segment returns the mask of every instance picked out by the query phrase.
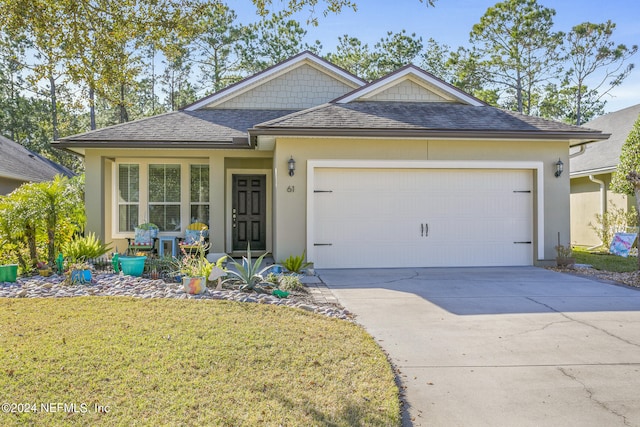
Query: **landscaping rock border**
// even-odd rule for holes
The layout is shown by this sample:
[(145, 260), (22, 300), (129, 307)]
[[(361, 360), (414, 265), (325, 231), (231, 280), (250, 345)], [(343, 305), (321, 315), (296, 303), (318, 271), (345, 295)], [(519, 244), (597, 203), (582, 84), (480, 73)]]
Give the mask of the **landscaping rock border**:
[(258, 303), (292, 307), (334, 318), (353, 320), (353, 315), (347, 310), (336, 304), (319, 304), (309, 293), (291, 292), (288, 298), (279, 298), (271, 295), (224, 289), (220, 290), (208, 289), (202, 295), (192, 295), (185, 292), (181, 284), (125, 275), (109, 274), (95, 274), (91, 283), (71, 285), (65, 282), (64, 277), (57, 275), (47, 277), (37, 276), (18, 278), (17, 282), (0, 282), (0, 298), (59, 298), (85, 296), (126, 296), (146, 299), (151, 298), (202, 299), (212, 299), (251, 303)]
[(573, 267), (563, 268), (551, 268), (552, 270), (566, 273), (598, 279), (598, 280), (640, 288), (640, 271), (626, 272), (614, 272), (598, 270), (587, 266), (577, 265)]

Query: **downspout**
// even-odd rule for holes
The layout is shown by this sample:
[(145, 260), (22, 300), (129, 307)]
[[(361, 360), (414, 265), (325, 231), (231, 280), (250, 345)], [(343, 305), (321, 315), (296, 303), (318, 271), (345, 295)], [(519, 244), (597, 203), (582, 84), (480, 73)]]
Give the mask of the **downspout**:
[[(606, 209), (606, 204), (607, 202), (606, 197), (606, 193), (605, 182), (601, 180), (594, 178), (594, 175), (589, 175), (589, 180), (600, 185), (600, 212), (601, 218), (605, 219), (604, 218), (604, 216)], [(591, 248), (588, 249), (590, 250), (602, 245), (598, 245)], [(604, 228), (604, 223), (603, 226)]]
[(585, 153), (586, 149), (586, 144), (583, 144), (579, 146), (579, 151), (569, 155), (569, 157), (570, 159), (576, 157)]

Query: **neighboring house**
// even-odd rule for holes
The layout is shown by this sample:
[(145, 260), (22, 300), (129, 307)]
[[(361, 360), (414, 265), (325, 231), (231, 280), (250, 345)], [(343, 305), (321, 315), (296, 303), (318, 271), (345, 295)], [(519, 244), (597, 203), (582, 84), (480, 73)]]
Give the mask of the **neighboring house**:
[(640, 113), (640, 104), (620, 110), (604, 115), (584, 124), (586, 128), (599, 129), (610, 135), (609, 139), (584, 146), (584, 150), (572, 150), (570, 162), (571, 194), (571, 243), (579, 245), (596, 246), (602, 243), (590, 224), (597, 227), (596, 214), (601, 214), (614, 207), (626, 210), (635, 205), (635, 198), (612, 192), (609, 188), (612, 176), (618, 165), (622, 147)]
[(21, 145), (11, 140), (0, 135), (0, 194), (4, 195), (8, 194), (21, 185), (28, 182), (36, 182), (49, 181), (59, 174), (66, 176), (73, 176), (72, 172), (66, 168), (42, 156), (27, 149)]
[(58, 145), (85, 155), (88, 229), (115, 242), (122, 251), (136, 224), (149, 220), (161, 227), (161, 236), (182, 236), (190, 222), (201, 221), (210, 225), (211, 252), (242, 253), (249, 242), (254, 253), (271, 252), (277, 261), (304, 252), (316, 268), (535, 265), (554, 261), (558, 234), (569, 243), (569, 175), (555, 176), (558, 158), (568, 165), (569, 148), (607, 137), (600, 132), (493, 108), (416, 67), (407, 66), (369, 84), (307, 51), (178, 111), (61, 139)]

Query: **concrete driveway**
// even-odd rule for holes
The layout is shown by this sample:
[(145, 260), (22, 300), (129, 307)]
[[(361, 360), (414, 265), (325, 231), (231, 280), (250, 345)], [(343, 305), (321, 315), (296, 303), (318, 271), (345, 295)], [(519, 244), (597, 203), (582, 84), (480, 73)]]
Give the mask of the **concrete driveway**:
[(595, 281), (533, 267), (511, 268), (320, 270), (318, 274), (342, 305), (356, 314), (357, 319), (386, 351), (397, 369), (404, 395), (405, 405), (404, 426), (640, 426), (640, 290)]

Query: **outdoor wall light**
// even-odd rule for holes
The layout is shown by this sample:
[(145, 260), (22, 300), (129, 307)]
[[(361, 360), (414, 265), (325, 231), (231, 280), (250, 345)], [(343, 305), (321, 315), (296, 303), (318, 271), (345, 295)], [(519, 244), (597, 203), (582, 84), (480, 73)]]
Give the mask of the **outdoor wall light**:
[(290, 176), (294, 176), (295, 170), (295, 161), (292, 156), (291, 156), (289, 160), (288, 161), (288, 168), (289, 174)]
[(556, 178), (560, 177), (563, 171), (563, 162), (559, 159), (555, 164), (556, 168), (555, 175)]

